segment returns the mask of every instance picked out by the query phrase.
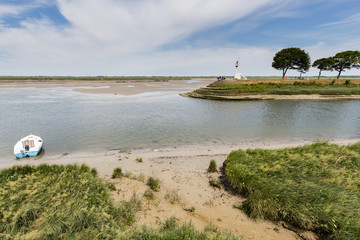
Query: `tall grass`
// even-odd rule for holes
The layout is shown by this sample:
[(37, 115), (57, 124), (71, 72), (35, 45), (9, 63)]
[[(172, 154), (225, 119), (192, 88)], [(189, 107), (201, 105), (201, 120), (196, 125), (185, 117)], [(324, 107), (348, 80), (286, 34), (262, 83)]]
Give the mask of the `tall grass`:
[(360, 235), (360, 143), (349, 146), (341, 146), (325, 143), (317, 143), (295, 148), (288, 148), (277, 150), (266, 150), (258, 149), (245, 151), (241, 150), (235, 151), (230, 154), (225, 162), (225, 170), (226, 176), (233, 187), (247, 198), (241, 208), (251, 217), (278, 221), (283, 220), (298, 228), (316, 232), (323, 239), (359, 239)]
[(15, 238), (20, 239), (24, 239), (32, 237), (36, 239), (83, 239), (116, 238), (116, 229), (122, 225), (134, 223), (134, 211), (129, 210), (132, 203), (123, 203), (118, 206), (113, 206), (108, 193), (106, 185), (102, 183), (101, 179), (94, 175), (90, 168), (84, 165), (79, 166), (75, 165), (59, 166), (40, 165), (39, 167), (24, 166), (11, 168), (0, 172), (0, 237), (11, 239)]
[(145, 227), (140, 229), (133, 226), (136, 221), (136, 212), (141, 209), (141, 200), (134, 194), (130, 200), (114, 205), (109, 196), (107, 184), (97, 176), (96, 172), (85, 165), (69, 165), (65, 166), (51, 165), (41, 165), (37, 167), (29, 166), (15, 167), (0, 171), (0, 239), (125, 239), (236, 239), (230, 235), (210, 234), (197, 231), (189, 224), (178, 227), (173, 220), (169, 220), (162, 229), (157, 230)]
[(120, 239), (125, 240), (158, 240), (162, 239), (171, 240), (221, 240), (219, 239), (228, 240), (235, 240), (240, 239), (229, 233), (216, 233), (209, 231), (204, 231), (202, 232), (196, 231), (192, 224), (184, 224), (180, 226), (177, 226), (175, 221), (170, 219), (164, 223), (163, 229), (159, 230), (151, 229), (145, 226), (141, 227), (142, 228), (137, 228), (129, 234), (125, 234), (121, 235)]

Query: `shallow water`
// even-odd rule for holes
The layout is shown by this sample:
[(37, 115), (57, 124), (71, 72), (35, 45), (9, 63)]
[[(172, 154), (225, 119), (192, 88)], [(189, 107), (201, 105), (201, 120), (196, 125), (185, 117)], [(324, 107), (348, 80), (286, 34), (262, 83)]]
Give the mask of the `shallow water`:
[(44, 139), (45, 154), (54, 154), (74, 152), (118, 149), (153, 148), (194, 144), (236, 144), (240, 142), (277, 140), (284, 141), (360, 138), (360, 101), (215, 101), (180, 97), (177, 92), (168, 92), (146, 93), (133, 96), (105, 95), (77, 93), (66, 87), (52, 88), (0, 88), (0, 150), (2, 159), (12, 157), (14, 144), (22, 137), (31, 133), (40, 136)]

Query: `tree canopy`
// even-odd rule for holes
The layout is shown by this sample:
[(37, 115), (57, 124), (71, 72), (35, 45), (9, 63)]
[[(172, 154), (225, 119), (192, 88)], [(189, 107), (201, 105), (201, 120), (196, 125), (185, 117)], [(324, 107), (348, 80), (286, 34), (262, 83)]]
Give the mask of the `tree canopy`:
[(337, 79), (339, 79), (341, 73), (346, 69), (350, 70), (352, 68), (360, 68), (360, 52), (358, 51), (346, 51), (338, 53), (333, 57), (334, 59), (334, 63), (332, 67), (334, 70), (338, 71), (338, 74)]
[(331, 71), (333, 70), (333, 66), (335, 62), (335, 59), (333, 57), (330, 57), (326, 58), (322, 58), (315, 61), (312, 65), (312, 67), (315, 67), (319, 69), (319, 72), (318, 79), (320, 78), (322, 70), (323, 71)]
[(289, 48), (283, 49), (276, 53), (273, 59), (272, 67), (279, 70), (282, 70), (282, 78), (283, 80), (286, 74), (289, 69), (297, 70), (303, 73), (309, 70), (310, 66), (310, 58), (308, 54), (303, 50), (299, 48), (296, 48), (292, 47), (294, 48)]

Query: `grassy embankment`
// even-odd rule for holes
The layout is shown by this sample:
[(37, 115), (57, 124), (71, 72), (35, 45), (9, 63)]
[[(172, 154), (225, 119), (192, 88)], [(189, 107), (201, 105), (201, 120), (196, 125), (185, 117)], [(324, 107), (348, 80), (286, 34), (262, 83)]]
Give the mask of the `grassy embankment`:
[(313, 95), (311, 94), (332, 96), (341, 95), (360, 95), (360, 84), (351, 82), (351, 80), (346, 81), (342, 81), (343, 83), (332, 81), (323, 82), (309, 81), (304, 81), (284, 82), (286, 81), (276, 82), (266, 81), (260, 82), (256, 80), (250, 80), (250, 83), (246, 82), (240, 82), (228, 81), (222, 82), (216, 81), (205, 88), (201, 88), (187, 94), (186, 96), (210, 99), (224, 99), (238, 96), (257, 95)]
[(240, 208), (252, 217), (277, 221), (284, 221), (297, 228), (315, 232), (323, 239), (351, 240), (360, 239), (360, 143), (347, 146), (341, 146), (325, 143), (316, 143), (302, 147), (279, 149), (281, 150), (264, 150), (258, 149), (245, 151), (241, 150), (235, 151), (230, 154), (225, 162), (225, 173), (230, 183), (236, 190), (247, 198)]
[(145, 227), (137, 228), (132, 226), (136, 219), (135, 214), (141, 207), (142, 199), (134, 195), (130, 201), (120, 203), (115, 206), (112, 202), (109, 193), (110, 184), (106, 184), (97, 175), (96, 170), (83, 165), (79, 166), (75, 165), (62, 166), (54, 165), (42, 165), (38, 167), (22, 166), (0, 171), (0, 239), (180, 239), (237, 239), (230, 235), (223, 235), (209, 231), (197, 232), (191, 224), (178, 226), (174, 218), (165, 221), (161, 229), (153, 229)]

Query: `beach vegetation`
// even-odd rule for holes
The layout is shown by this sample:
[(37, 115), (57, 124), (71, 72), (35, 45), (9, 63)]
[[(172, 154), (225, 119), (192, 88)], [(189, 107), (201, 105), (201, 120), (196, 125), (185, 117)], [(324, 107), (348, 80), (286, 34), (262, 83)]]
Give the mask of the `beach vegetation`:
[(244, 211), (251, 217), (276, 221), (284, 221), (296, 228), (315, 232), (322, 239), (352, 240), (359, 239), (360, 231), (360, 143), (347, 146), (340, 146), (322, 141), (311, 145), (275, 150), (253, 149), (232, 151), (224, 163), (226, 177), (233, 188), (247, 198), (240, 207)]
[(137, 174), (137, 175), (130, 172), (127, 172), (123, 174), (123, 176), (130, 179), (135, 180), (142, 182), (145, 182), (145, 175), (142, 173)]
[(144, 193), (143, 195), (146, 199), (151, 200), (155, 199), (154, 198), (154, 193), (151, 189), (147, 189)]
[(108, 193), (108, 189), (101, 179), (93, 175), (89, 167), (85, 165), (78, 166), (74, 165), (61, 166), (55, 165), (41, 165), (37, 167), (28, 166), (15, 167), (0, 171), (0, 237), (6, 239), (84, 239), (115, 238), (116, 234), (116, 229), (121, 227), (121, 222), (130, 222), (129, 219), (134, 219), (134, 212), (128, 212), (125, 201), (117, 206), (112, 204)]
[(210, 173), (218, 172), (217, 167), (216, 161), (215, 160), (211, 160), (208, 168), (207, 172)]
[(164, 221), (163, 226), (162, 224), (162, 229), (165, 230), (172, 230), (177, 228), (178, 227), (177, 222), (175, 217), (172, 217)]
[(150, 177), (149, 177), (147, 181), (147, 184), (153, 191), (158, 192), (160, 189), (160, 180), (156, 178)]
[(221, 189), (221, 184), (219, 180), (216, 180), (211, 178), (209, 181), (210, 186), (213, 186), (211, 187)]
[(349, 82), (345, 80), (344, 84), (334, 82), (324, 83), (313, 81), (297, 81), (285, 83), (266, 82), (254, 83), (219, 82), (214, 82), (207, 87), (198, 89), (188, 94), (188, 96), (210, 99), (225, 99), (237, 96), (258, 95), (310, 95), (314, 94), (321, 95), (360, 95), (360, 84), (353, 83), (349, 84), (345, 84), (345, 82), (350, 83), (348, 78)]
[(194, 212), (195, 211), (195, 207), (191, 206), (193, 207), (185, 207), (184, 210), (188, 212)]
[(121, 178), (125, 175), (122, 173), (122, 169), (118, 167), (114, 169), (112, 175), (113, 180), (115, 178)]
[(171, 218), (168, 220), (166, 220), (166, 225), (164, 222), (162, 229), (158, 230), (152, 229), (145, 226), (140, 227), (135, 229), (131, 232), (126, 234), (124, 233), (120, 235), (120, 239), (125, 240), (158, 240), (162, 239), (171, 240), (185, 240), (183, 239), (192, 240), (238, 240), (242, 239), (237, 237), (232, 234), (233, 233), (228, 232), (222, 233), (216, 232), (218, 233), (204, 231), (202, 232), (197, 231), (191, 223), (185, 223), (180, 226), (177, 226), (176, 219)]
[(142, 203), (135, 193), (129, 201), (124, 201), (114, 204), (110, 198), (108, 185), (100, 178), (86, 165), (44, 165), (36, 166), (18, 166), (0, 171), (0, 239), (140, 239), (172, 239), (176, 240), (185, 239), (239, 239), (231, 235), (218, 233), (199, 232), (190, 224), (177, 225), (175, 219), (171, 218), (166, 221), (161, 229), (154, 229), (144, 226), (140, 228), (134, 226), (136, 219), (136, 212), (141, 209)]
[(180, 197), (175, 190), (171, 190), (173, 191), (168, 191), (165, 195), (165, 199), (167, 200), (172, 204), (179, 203), (181, 199)]
[(140, 163), (144, 162), (142, 161), (144, 160), (140, 157), (136, 158), (136, 161)]
[(116, 190), (116, 187), (114, 183), (110, 182), (108, 182), (107, 185), (109, 190), (114, 191)]

